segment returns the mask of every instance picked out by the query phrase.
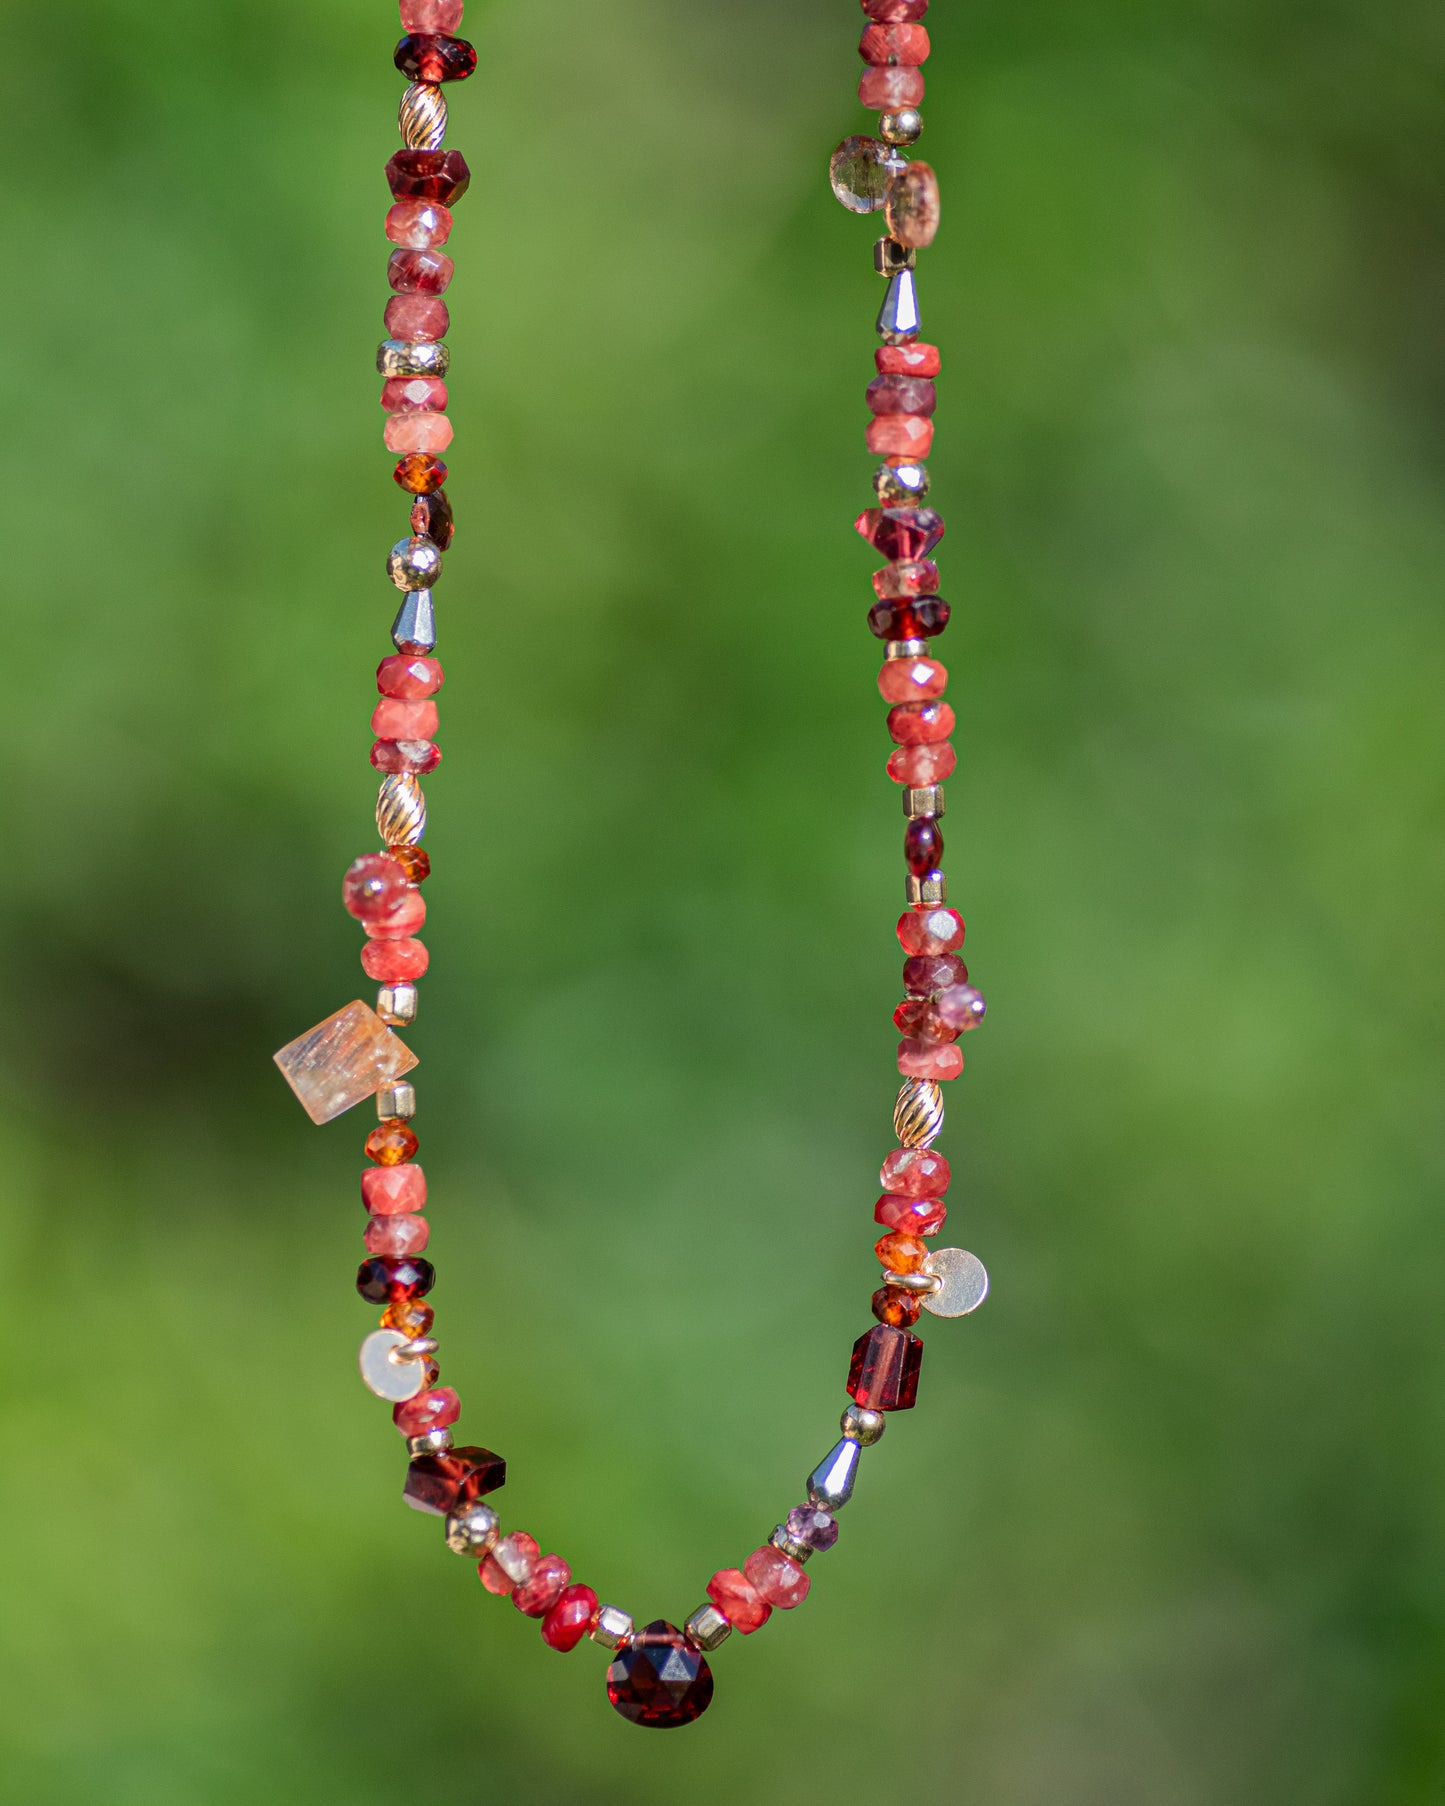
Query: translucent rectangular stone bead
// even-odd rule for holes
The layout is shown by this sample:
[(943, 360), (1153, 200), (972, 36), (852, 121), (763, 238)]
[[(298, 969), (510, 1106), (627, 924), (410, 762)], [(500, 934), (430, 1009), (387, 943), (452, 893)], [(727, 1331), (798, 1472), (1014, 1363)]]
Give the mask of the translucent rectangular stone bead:
[(365, 1004), (358, 999), (275, 1053), (274, 1060), (313, 1122), (323, 1125), (392, 1084), (419, 1064), (417, 1055)]

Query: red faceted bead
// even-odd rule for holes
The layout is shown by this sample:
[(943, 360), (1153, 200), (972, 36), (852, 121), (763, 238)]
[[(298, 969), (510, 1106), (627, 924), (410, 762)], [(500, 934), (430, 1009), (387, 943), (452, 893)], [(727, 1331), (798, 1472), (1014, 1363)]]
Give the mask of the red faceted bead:
[(572, 1650), (587, 1635), (595, 1619), (599, 1605), (598, 1594), (586, 1585), (573, 1585), (565, 1588), (547, 1614), (541, 1626), (542, 1639), (552, 1648), (564, 1652)]
[(395, 1259), (422, 1253), (428, 1244), (431, 1229), (425, 1218), (417, 1215), (380, 1214), (370, 1218), (364, 1232), (364, 1244), (369, 1254)]
[(889, 758), (887, 766), (888, 775), (896, 783), (915, 788), (927, 787), (941, 783), (955, 770), (957, 761), (956, 751), (950, 743), (899, 747)]
[(410, 700), (385, 695), (375, 706), (371, 719), (371, 730), (378, 738), (398, 740), (432, 739), (438, 730), (439, 712), (437, 704), (430, 699)]
[[(453, 220), (450, 210), (440, 204), (421, 200), (408, 199), (394, 203), (385, 216), (384, 228), (387, 237), (399, 247), (416, 250), (432, 250), (444, 244), (450, 236)], [(879, 381), (905, 379), (875, 379)]]
[(440, 250), (407, 248), (393, 251), (388, 264), (388, 282), (394, 293), (440, 295), (448, 288), (454, 273), (454, 260)]
[(886, 1228), (918, 1236), (930, 1236), (939, 1232), (947, 1218), (947, 1208), (941, 1198), (910, 1198), (894, 1193), (885, 1193), (875, 1204), (875, 1221)]
[(714, 1685), (711, 1671), (704, 1657), (670, 1622), (652, 1621), (617, 1652), (606, 1673), (607, 1694), (612, 1706), (628, 1721), (648, 1728), (671, 1728), (695, 1722), (711, 1702)]
[(888, 564), (873, 574), (872, 580), (875, 591), (880, 600), (910, 599), (937, 595), (940, 577), (938, 566), (930, 559), (912, 561), (898, 561)]
[(421, 1258), (388, 1259), (383, 1257), (372, 1257), (362, 1263), (358, 1271), (356, 1284), (358, 1293), (370, 1303), (389, 1303), (404, 1298), (425, 1296), (435, 1284), (435, 1270), (431, 1263)]
[(426, 1207), (427, 1191), (424, 1170), (412, 1161), (395, 1165), (370, 1167), (361, 1174), (361, 1191), (364, 1204), (373, 1216), (421, 1212)]
[(880, 23), (866, 27), (860, 41), (859, 52), (864, 62), (875, 67), (918, 67), (928, 60), (931, 47), (927, 27), (911, 23)]
[(526, 1616), (537, 1618), (545, 1617), (559, 1599), (571, 1579), (570, 1565), (557, 1554), (547, 1554), (539, 1557), (534, 1563), (528, 1578), (514, 1588), (511, 1596), (513, 1605)]
[(959, 1076), (964, 1066), (964, 1056), (961, 1049), (949, 1043), (907, 1037), (898, 1044), (897, 1068), (901, 1076), (941, 1082), (947, 1082)]
[(364, 924), (388, 919), (402, 904), (411, 888), (405, 872), (398, 862), (387, 855), (378, 853), (361, 856), (348, 868), (343, 881), (343, 904), (348, 913)]
[[(446, 303), (437, 296), (411, 293), (393, 295), (384, 309), (384, 326), (388, 337), (406, 342), (435, 342), (444, 338), (449, 330), (449, 311)], [(423, 381), (434, 381), (441, 398), (426, 405), (437, 410), (445, 409), (447, 398), (446, 385), (438, 379), (391, 379), (400, 383)], [(413, 407), (402, 407), (401, 412), (416, 412), (421, 410)]]
[(431, 493), (445, 483), (448, 473), (448, 466), (438, 458), (426, 453), (412, 453), (400, 459), (393, 472), (394, 481), (407, 492), (414, 495)]
[[(518, 1583), (496, 1558), (495, 1549), (479, 1563), (478, 1574), (483, 1586), (492, 1594), (502, 1597), (509, 1597)], [(532, 1559), (540, 1554), (540, 1546), (527, 1532), (512, 1532), (498, 1544), (497, 1548), (506, 1547), (509, 1553), (522, 1558), (529, 1571)]]
[(461, 1416), (461, 1402), (458, 1394), (452, 1388), (433, 1388), (422, 1392), (410, 1399), (393, 1405), (393, 1420), (398, 1431), (407, 1438), (420, 1436), (433, 1429), (450, 1426)]
[(463, 0), (398, 0), (402, 30), (406, 32), (431, 33), (455, 35), (461, 25), (464, 9)]
[(855, 530), (890, 561), (925, 560), (945, 535), (944, 519), (931, 507), (898, 506), (865, 509), (854, 522)]
[(455, 531), (455, 522), (450, 502), (443, 490), (436, 490), (414, 503), (411, 513), (410, 522), (413, 534), (430, 538), (444, 552), (451, 546)]
[(887, 1412), (912, 1408), (915, 1403), (923, 1350), (922, 1340), (907, 1330), (880, 1324), (860, 1337), (853, 1350), (846, 1390), (856, 1403), (866, 1408)]
[(899, 1147), (886, 1156), (880, 1175), (880, 1181), (886, 1191), (916, 1199), (942, 1196), (947, 1192), (951, 1176), (950, 1164), (943, 1155), (931, 1149)]
[(938, 1022), (932, 999), (924, 997), (907, 997), (893, 1011), (893, 1022), (902, 1034), (926, 1040), (952, 1040), (954, 1036), (931, 1032), (936, 1028), (941, 1029), (942, 1024)]
[(905, 834), (905, 860), (911, 873), (918, 875), (931, 871), (940, 865), (944, 848), (944, 838), (936, 818), (920, 817), (909, 821)]
[(929, 702), (900, 704), (890, 710), (887, 720), (889, 734), (895, 744), (909, 746), (938, 743), (949, 738), (956, 724), (955, 712), (947, 702), (935, 700)]
[(424, 976), (429, 964), (429, 954), (424, 944), (413, 938), (398, 940), (368, 940), (361, 952), (361, 962), (368, 977), (379, 983), (413, 982)]
[[(877, 417), (910, 416), (932, 417), (936, 406), (936, 387), (931, 379), (889, 374), (875, 377), (867, 388), (866, 399), (871, 412)], [(922, 510), (930, 515), (933, 510)]]
[(468, 166), (461, 152), (457, 150), (407, 148), (396, 152), (386, 164), (386, 175), (390, 191), (395, 199), (418, 198), (434, 201), (449, 207), (467, 191), (470, 178)]
[(863, 107), (883, 112), (895, 112), (919, 107), (925, 95), (925, 81), (920, 68), (877, 66), (865, 69), (857, 91)]
[(888, 458), (915, 460), (926, 458), (932, 445), (934, 430), (932, 421), (926, 417), (910, 414), (896, 414), (875, 418), (870, 424), (866, 434), (866, 442), (869, 452)]
[(708, 1582), (706, 1589), (709, 1599), (722, 1615), (741, 1635), (749, 1635), (763, 1626), (771, 1615), (772, 1608), (740, 1569), (730, 1568), (717, 1571)]
[(383, 695), (410, 700), (430, 698), (443, 686), (444, 674), (440, 662), (431, 657), (396, 654), (383, 659), (377, 668), (376, 679), (378, 691)]
[(966, 925), (954, 909), (943, 907), (926, 907), (920, 910), (910, 910), (900, 917), (897, 926), (898, 939), (905, 953), (935, 955), (951, 952), (964, 943)]
[(868, 619), (870, 630), (876, 638), (885, 641), (936, 637), (946, 629), (951, 613), (951, 605), (938, 596), (908, 600), (900, 599), (880, 600), (869, 610)]
[(772, 1544), (766, 1544), (753, 1552), (744, 1563), (743, 1574), (769, 1606), (789, 1611), (802, 1603), (809, 1591), (810, 1581), (801, 1565)]
[(953, 986), (967, 983), (968, 970), (963, 961), (953, 954), (931, 956), (925, 955), (909, 957), (904, 963), (903, 972), (904, 989), (910, 994), (917, 996), (930, 996)]
[(378, 740), (373, 743), (369, 759), (374, 768), (388, 774), (426, 775), (436, 768), (442, 760), (442, 749), (431, 740)]
[(889, 659), (884, 663), (879, 673), (878, 686), (883, 699), (891, 703), (919, 702), (937, 699), (945, 692), (948, 679), (947, 668), (931, 657)]
[(505, 1484), (506, 1464), (504, 1458), (485, 1448), (469, 1446), (451, 1449), (444, 1454), (414, 1456), (410, 1463), (403, 1496), (409, 1505), (420, 1511), (445, 1516), (457, 1508), (499, 1489)]
[(870, 20), (885, 23), (900, 23), (921, 20), (928, 12), (929, 0), (861, 0), (862, 10)]
[(879, 374), (933, 378), (941, 371), (941, 356), (939, 347), (919, 341), (912, 341), (903, 344), (880, 346), (875, 352), (875, 365)]
[(394, 55), (395, 67), (412, 81), (431, 85), (466, 79), (476, 70), (477, 56), (474, 47), (463, 39), (441, 35), (416, 33), (405, 36), (397, 46)]
[[(379, 940), (396, 941), (406, 939), (423, 926), (426, 915), (426, 902), (420, 891), (412, 886), (406, 893), (392, 912), (385, 917), (368, 921), (363, 924), (367, 935)], [(399, 704), (392, 702), (379, 704), (379, 708), (384, 706), (413, 708), (427, 706), (418, 704)]]
[[(380, 400), (381, 406), (388, 414), (445, 411), (449, 399), (447, 385), (443, 379), (431, 377), (402, 377), (388, 379), (384, 382)], [(398, 299), (414, 299), (414, 297), (398, 297)]]

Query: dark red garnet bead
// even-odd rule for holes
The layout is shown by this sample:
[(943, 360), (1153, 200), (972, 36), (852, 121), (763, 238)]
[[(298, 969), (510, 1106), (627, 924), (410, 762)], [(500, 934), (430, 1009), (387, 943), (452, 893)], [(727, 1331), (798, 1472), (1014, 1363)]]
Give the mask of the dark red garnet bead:
[(395, 66), (410, 80), (433, 84), (465, 79), (475, 71), (478, 57), (473, 46), (463, 39), (433, 34), (410, 34), (402, 38), (394, 53)]
[(403, 1495), (407, 1504), (420, 1511), (445, 1516), (462, 1504), (467, 1504), (502, 1487), (506, 1477), (506, 1463), (504, 1458), (485, 1448), (468, 1446), (454, 1449), (442, 1454), (416, 1456), (410, 1462)]
[(847, 1389), (856, 1404), (882, 1412), (909, 1409), (915, 1405), (923, 1351), (923, 1342), (908, 1330), (880, 1324), (859, 1338), (852, 1353)]
[(943, 834), (936, 818), (923, 817), (910, 820), (905, 833), (905, 858), (911, 874), (920, 875), (931, 871), (941, 863), (944, 846)]
[(914, 955), (905, 960), (903, 971), (904, 988), (911, 995), (928, 996), (956, 985), (966, 984), (968, 980), (968, 968), (955, 954), (942, 955)]
[(652, 1728), (670, 1728), (694, 1722), (705, 1711), (713, 1698), (714, 1680), (704, 1656), (671, 1623), (653, 1620), (617, 1653), (605, 1674), (609, 1701), (618, 1712), (633, 1723)]
[(443, 552), (449, 548), (454, 537), (455, 527), (453, 511), (443, 489), (439, 488), (418, 497), (411, 510), (410, 523), (414, 535), (430, 538)]
[(934, 509), (926, 507), (867, 508), (855, 521), (855, 529), (889, 561), (916, 561), (925, 559), (944, 536), (945, 526), (943, 519)]
[(386, 164), (386, 174), (391, 193), (395, 199), (422, 198), (450, 207), (467, 191), (470, 178), (469, 168), (461, 151), (408, 148), (396, 152)]
[(950, 605), (940, 597), (880, 600), (870, 609), (868, 617), (870, 630), (876, 638), (885, 641), (935, 637), (947, 627), (951, 612)]
[(372, 1303), (396, 1302), (404, 1298), (425, 1296), (435, 1284), (435, 1270), (430, 1262), (422, 1258), (389, 1259), (382, 1257), (372, 1257), (362, 1263), (357, 1274), (357, 1290), (362, 1297)]

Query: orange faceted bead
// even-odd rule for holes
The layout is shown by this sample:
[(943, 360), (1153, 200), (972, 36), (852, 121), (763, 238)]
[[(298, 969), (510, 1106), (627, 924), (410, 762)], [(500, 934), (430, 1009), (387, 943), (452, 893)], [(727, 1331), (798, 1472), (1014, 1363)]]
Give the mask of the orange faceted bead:
[(882, 1265), (889, 1271), (900, 1273), (914, 1273), (920, 1271), (929, 1251), (927, 1242), (920, 1237), (897, 1231), (883, 1235), (875, 1244), (875, 1252)]
[(388, 849), (389, 856), (403, 867), (411, 883), (420, 884), (430, 875), (431, 867), (429, 856), (421, 846), (412, 844), (399, 844)]
[(918, 1321), (923, 1306), (920, 1297), (885, 1286), (874, 1292), (871, 1303), (874, 1316), (881, 1323), (894, 1327), (908, 1328)]
[(378, 1125), (368, 1136), (365, 1145), (365, 1153), (376, 1165), (393, 1166), (413, 1160), (419, 1148), (419, 1139), (404, 1120), (392, 1119)]
[(391, 1329), (412, 1338), (428, 1335), (435, 1320), (434, 1309), (419, 1299), (410, 1297), (390, 1304), (380, 1320), (382, 1328)]

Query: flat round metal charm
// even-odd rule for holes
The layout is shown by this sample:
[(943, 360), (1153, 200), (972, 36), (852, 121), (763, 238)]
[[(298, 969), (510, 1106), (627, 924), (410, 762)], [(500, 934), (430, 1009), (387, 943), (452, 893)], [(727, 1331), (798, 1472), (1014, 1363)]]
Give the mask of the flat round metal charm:
[(393, 1359), (394, 1351), (407, 1344), (408, 1338), (395, 1330), (379, 1329), (367, 1336), (360, 1348), (359, 1363), (363, 1382), (376, 1396), (393, 1403), (404, 1402), (416, 1396), (423, 1388), (425, 1381), (424, 1363), (417, 1358)]
[(923, 1271), (936, 1277), (941, 1282), (938, 1290), (922, 1298), (923, 1310), (940, 1317), (953, 1318), (971, 1313), (983, 1303), (988, 1293), (989, 1282), (986, 1270), (976, 1256), (959, 1248), (943, 1248), (932, 1251), (923, 1261)]

